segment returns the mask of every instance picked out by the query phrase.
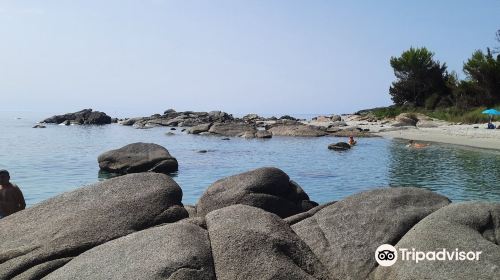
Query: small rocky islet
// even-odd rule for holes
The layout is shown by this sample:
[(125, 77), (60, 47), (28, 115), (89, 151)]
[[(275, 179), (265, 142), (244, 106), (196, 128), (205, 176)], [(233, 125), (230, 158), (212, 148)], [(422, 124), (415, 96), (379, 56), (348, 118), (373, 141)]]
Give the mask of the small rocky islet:
[[(122, 176), (114, 178), (59, 195), (0, 220), (0, 279), (470, 279), (495, 279), (500, 273), (500, 203), (469, 202), (465, 203), (453, 203), (444, 196), (422, 188), (406, 187), (379, 188), (352, 195), (341, 200), (319, 205), (310, 199), (306, 191), (281, 170), (273, 167), (265, 167), (220, 179), (208, 187), (195, 205), (182, 205), (182, 187), (164, 173), (168, 173), (166, 169), (153, 167), (165, 161), (172, 163), (174, 159), (164, 147), (149, 143), (134, 143), (99, 156), (99, 165), (103, 170), (113, 163)], [(483, 251), (480, 261), (421, 262), (417, 264), (401, 261), (389, 267), (378, 266), (374, 256), (375, 251), (380, 244), (390, 244), (398, 248), (436, 249)], [(155, 155), (146, 161), (148, 152)]]

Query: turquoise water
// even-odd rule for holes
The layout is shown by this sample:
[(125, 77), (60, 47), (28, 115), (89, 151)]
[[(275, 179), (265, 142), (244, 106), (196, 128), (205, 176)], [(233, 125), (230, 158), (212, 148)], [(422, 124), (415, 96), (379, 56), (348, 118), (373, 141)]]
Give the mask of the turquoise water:
[[(32, 129), (33, 123), (51, 114), (19, 113), (0, 113), (0, 125), (3, 131), (0, 135), (0, 168), (9, 169), (13, 181), (19, 185), (25, 194), (27, 204), (31, 205), (56, 195), (99, 180), (97, 157), (102, 152), (135, 142), (152, 142), (166, 147), (179, 162), (179, 172), (172, 176), (184, 191), (183, 203), (194, 204), (209, 185), (220, 178), (264, 166), (274, 166), (280, 168), (303, 187), (312, 199), (321, 203), (340, 199), (361, 191), (384, 186), (416, 186), (430, 189), (445, 195), (455, 201), (481, 200), (500, 201), (500, 152), (467, 148), (433, 143), (428, 149), (414, 150), (405, 147), (405, 142), (380, 138), (358, 139), (358, 144), (353, 150), (338, 153), (327, 149), (328, 144), (342, 140), (332, 137), (308, 138), (276, 137), (272, 139), (245, 139), (233, 138), (229, 141), (222, 141), (220, 137), (187, 135), (174, 131), (179, 135), (167, 136), (168, 128), (157, 128), (142, 130), (117, 125), (99, 126), (67, 126), (48, 125), (46, 129)], [(208, 150), (208, 153), (198, 153), (199, 150)]]

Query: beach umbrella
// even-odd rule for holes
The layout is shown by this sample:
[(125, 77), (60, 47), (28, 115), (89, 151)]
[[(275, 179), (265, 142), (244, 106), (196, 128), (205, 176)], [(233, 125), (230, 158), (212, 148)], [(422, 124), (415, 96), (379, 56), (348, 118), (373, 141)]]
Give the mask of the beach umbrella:
[(490, 117), (490, 122), (491, 122), (493, 114), (494, 115), (500, 115), (500, 112), (494, 109), (489, 109), (482, 111), (482, 114), (488, 114)]
[(491, 116), (492, 115), (500, 115), (500, 111), (498, 111), (494, 109), (489, 109), (482, 111), (482, 114), (487, 114)]

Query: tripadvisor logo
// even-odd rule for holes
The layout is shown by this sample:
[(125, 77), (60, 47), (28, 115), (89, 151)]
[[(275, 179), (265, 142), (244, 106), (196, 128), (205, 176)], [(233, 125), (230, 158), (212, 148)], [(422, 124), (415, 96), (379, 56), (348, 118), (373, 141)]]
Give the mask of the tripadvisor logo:
[(393, 245), (383, 244), (378, 247), (375, 252), (375, 258), (378, 264), (385, 267), (393, 265), (398, 259), (398, 254), (401, 261), (411, 261), (417, 263), (421, 261), (479, 261), (482, 251), (461, 251), (457, 248), (453, 250), (442, 249), (434, 251), (419, 251), (414, 248), (410, 249), (404, 248), (399, 248), (399, 253)]

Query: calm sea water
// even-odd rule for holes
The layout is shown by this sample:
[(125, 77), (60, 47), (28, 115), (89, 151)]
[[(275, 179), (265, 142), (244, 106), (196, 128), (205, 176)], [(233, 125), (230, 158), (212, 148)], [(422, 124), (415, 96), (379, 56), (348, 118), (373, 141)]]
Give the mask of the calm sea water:
[[(481, 200), (500, 201), (500, 153), (496, 151), (466, 148), (448, 145), (434, 144), (425, 149), (413, 150), (405, 147), (405, 142), (380, 138), (358, 139), (358, 146), (347, 152), (335, 152), (327, 149), (327, 145), (341, 140), (333, 137), (305, 138), (277, 137), (265, 140), (233, 138), (229, 141), (222, 141), (221, 137), (186, 135), (177, 130), (175, 136), (167, 136), (168, 128), (157, 128), (142, 130), (117, 125), (97, 126), (66, 126), (50, 125), (45, 129), (32, 129), (33, 124), (49, 115), (32, 113), (0, 113), (0, 168), (9, 169), (13, 181), (22, 188), (29, 206), (48, 198), (103, 179), (98, 176), (97, 156), (101, 153), (134, 142), (150, 142), (162, 145), (179, 161), (179, 171), (173, 177), (183, 190), (183, 203), (194, 204), (209, 185), (220, 178), (264, 166), (274, 166), (282, 169), (294, 180), (300, 184), (312, 199), (321, 203), (340, 199), (361, 191), (383, 186), (415, 186), (429, 189), (445, 195), (455, 201)], [(208, 150), (208, 153), (198, 153), (199, 150)]]

